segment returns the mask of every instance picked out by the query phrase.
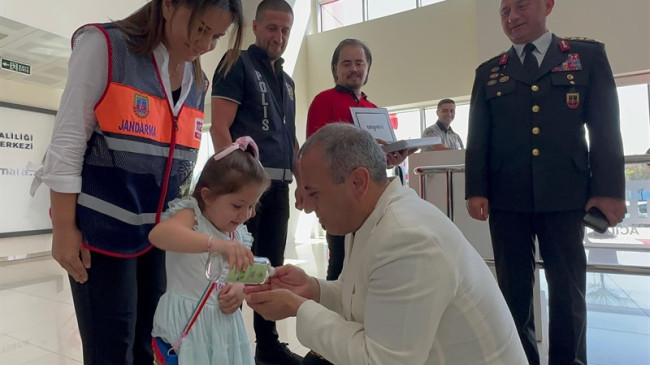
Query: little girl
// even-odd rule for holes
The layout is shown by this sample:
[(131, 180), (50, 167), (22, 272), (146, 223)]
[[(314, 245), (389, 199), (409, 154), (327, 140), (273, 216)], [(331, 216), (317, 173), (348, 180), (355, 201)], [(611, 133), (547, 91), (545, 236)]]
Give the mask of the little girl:
[[(200, 176), (192, 196), (171, 201), (163, 221), (153, 228), (149, 236), (152, 244), (167, 251), (166, 261), (167, 291), (160, 299), (155, 315), (152, 336), (157, 337), (169, 344), (179, 344), (179, 338), (205, 289), (209, 284), (205, 271), (206, 261), (211, 253), (221, 256), (222, 260), (214, 260), (210, 271), (219, 273), (224, 265), (242, 270), (254, 261), (251, 251), (252, 239), (244, 224), (251, 216), (260, 197), (270, 184), (269, 179), (258, 159), (258, 149), (251, 137), (241, 137), (234, 143), (208, 160)], [(250, 343), (239, 307), (243, 300), (243, 284), (219, 285), (216, 290), (211, 294), (190, 331), (182, 340), (178, 353), (179, 364), (254, 365)]]

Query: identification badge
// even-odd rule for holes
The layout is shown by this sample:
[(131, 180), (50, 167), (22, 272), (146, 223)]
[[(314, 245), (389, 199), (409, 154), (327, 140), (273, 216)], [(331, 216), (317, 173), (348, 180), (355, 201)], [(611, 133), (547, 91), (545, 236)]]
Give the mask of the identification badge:
[(576, 109), (579, 107), (580, 103), (580, 97), (579, 93), (575, 92), (576, 93), (567, 93), (566, 96), (566, 103), (568, 108), (572, 109)]

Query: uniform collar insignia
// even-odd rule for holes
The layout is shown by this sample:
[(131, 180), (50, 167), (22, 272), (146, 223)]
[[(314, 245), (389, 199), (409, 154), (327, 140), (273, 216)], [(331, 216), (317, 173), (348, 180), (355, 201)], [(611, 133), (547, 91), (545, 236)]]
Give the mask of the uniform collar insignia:
[(501, 65), (502, 66), (507, 64), (509, 56), (507, 53), (505, 53), (500, 57), (499, 61), (499, 65)]
[(564, 39), (560, 40), (558, 42), (560, 49), (562, 52), (566, 52), (566, 51), (570, 50), (570, 45), (568, 41)]

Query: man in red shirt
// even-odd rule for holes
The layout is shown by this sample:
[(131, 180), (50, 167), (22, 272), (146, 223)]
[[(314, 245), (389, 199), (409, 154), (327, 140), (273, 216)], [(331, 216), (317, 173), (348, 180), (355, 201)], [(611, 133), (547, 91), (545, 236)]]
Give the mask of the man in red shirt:
[(334, 80), (336, 84), (334, 88), (323, 91), (316, 96), (310, 106), (307, 119), (307, 139), (324, 125), (335, 122), (343, 122), (354, 123), (349, 107), (362, 107), (377, 108), (375, 104), (369, 101), (366, 94), (360, 88), (367, 83), (370, 67), (372, 63), (372, 56), (370, 50), (362, 41), (355, 39), (346, 39), (340, 42), (333, 53), (331, 67)]
[[(335, 87), (321, 92), (315, 97), (310, 106), (307, 119), (307, 138), (326, 124), (338, 122), (354, 123), (349, 107), (359, 107), (378, 108), (375, 104), (367, 100), (367, 96), (360, 88), (367, 83), (372, 60), (372, 56), (368, 47), (361, 41), (357, 39), (345, 39), (338, 44), (332, 56), (331, 69), (335, 83)], [(388, 167), (396, 166), (403, 162), (411, 151), (404, 150), (394, 152), (386, 156)]]

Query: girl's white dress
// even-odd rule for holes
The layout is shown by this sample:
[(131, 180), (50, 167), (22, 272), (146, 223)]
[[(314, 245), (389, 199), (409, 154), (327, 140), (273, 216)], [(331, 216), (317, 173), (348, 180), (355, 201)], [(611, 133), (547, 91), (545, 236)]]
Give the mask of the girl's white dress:
[[(219, 365), (254, 365), (250, 342), (240, 308), (233, 314), (223, 314), (218, 306), (218, 290), (215, 288), (194, 325), (184, 339), (178, 356), (180, 365), (208, 364)], [(205, 264), (208, 257), (207, 253), (190, 254), (167, 251), (166, 256), (167, 290), (160, 299), (154, 318), (152, 335), (172, 344), (177, 340), (209, 282), (205, 275)], [(181, 209), (193, 209), (195, 216), (194, 230), (212, 235), (216, 238), (229, 240), (230, 236), (219, 231), (203, 216), (195, 199), (190, 197), (173, 200), (170, 204), (162, 219), (169, 218)], [(252, 236), (247, 230), (245, 225), (241, 225), (236, 230), (234, 239), (248, 247), (252, 246)], [(213, 262), (213, 270), (221, 271), (219, 267), (215, 267)]]

